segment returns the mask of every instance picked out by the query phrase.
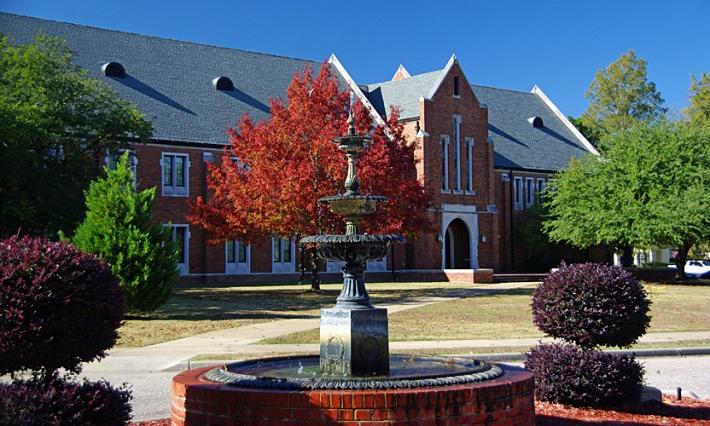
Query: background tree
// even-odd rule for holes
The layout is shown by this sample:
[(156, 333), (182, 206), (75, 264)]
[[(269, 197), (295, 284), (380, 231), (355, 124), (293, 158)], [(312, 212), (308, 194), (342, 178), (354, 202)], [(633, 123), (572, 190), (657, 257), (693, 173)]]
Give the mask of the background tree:
[(102, 82), (87, 77), (86, 72), (73, 65), (70, 51), (62, 40), (39, 35), (32, 44), (12, 46), (6, 37), (0, 37), (0, 141), (0, 236), (15, 234), (21, 228), (23, 233), (53, 235), (59, 230), (70, 232), (83, 216), (83, 192), (100, 171), (99, 159), (103, 159), (106, 149), (114, 149), (126, 144), (128, 140), (147, 141), (152, 131), (151, 127), (134, 106), (119, 98), (117, 94)]
[(127, 302), (127, 308), (131, 311), (148, 311), (156, 309), (169, 298), (172, 285), (177, 275), (177, 250), (170, 238), (170, 229), (152, 221), (152, 209), (155, 197), (155, 187), (136, 192), (129, 159), (129, 152), (125, 152), (120, 158), (114, 170), (105, 167), (107, 176), (92, 182), (86, 196), (86, 217), (75, 233), (73, 242), (80, 250), (96, 254), (111, 265), (111, 270), (118, 280)]
[(573, 124), (586, 139), (596, 147), (597, 147), (601, 138), (599, 131), (595, 128), (585, 125), (581, 117), (576, 117), (568, 116), (569, 121)]
[(582, 124), (602, 136), (628, 128), (640, 122), (651, 122), (657, 120), (665, 114), (666, 109), (662, 106), (664, 102), (654, 83), (647, 80), (647, 62), (635, 55), (634, 51), (630, 50), (624, 54), (616, 61), (610, 64), (606, 69), (597, 71), (585, 95), (589, 102), (587, 110), (580, 116)]
[(523, 220), (515, 227), (514, 234), (514, 239), (525, 247), (527, 253), (526, 260), (526, 270), (539, 270), (544, 271), (555, 265), (548, 264), (550, 263), (548, 248), (550, 248), (550, 244), (549, 237), (543, 231), (543, 223), (546, 213), (545, 208), (537, 203), (524, 211), (523, 216)]
[(569, 169), (558, 174), (548, 189), (546, 204), (551, 218), (545, 222), (544, 228), (553, 240), (564, 241), (580, 247), (601, 244), (621, 246), (628, 250), (633, 247), (678, 247), (678, 255), (675, 261), (682, 275), (690, 247), (710, 238), (710, 130), (706, 127), (676, 123), (661, 122), (653, 124), (642, 124), (607, 136), (602, 143), (604, 158), (589, 157), (572, 163)]
[[(318, 198), (342, 192), (346, 169), (345, 157), (332, 142), (332, 137), (346, 133), (349, 108), (349, 93), (340, 90), (328, 66), (323, 66), (315, 78), (310, 70), (295, 76), (288, 89), (286, 104), (274, 98), (271, 103), (271, 118), (255, 124), (247, 115), (241, 118), (236, 128), (231, 130), (231, 145), (225, 152), (220, 165), (211, 168), (207, 183), (213, 193), (207, 200), (198, 197), (189, 220), (207, 231), (215, 242), (236, 239), (251, 242), (277, 236), (288, 237), (324, 233), (344, 233), (342, 219), (330, 213), (326, 206), (317, 202)], [(425, 211), (428, 201), (421, 184), (416, 178), (413, 148), (406, 143), (396, 113), (391, 114), (385, 127), (379, 126), (372, 130), (372, 120), (361, 104), (355, 104), (357, 131), (364, 133), (372, 131), (373, 145), (363, 153), (358, 163), (363, 192), (389, 196), (390, 201), (380, 207), (377, 213), (362, 224), (363, 232), (393, 233), (400, 232), (411, 238), (430, 227)], [(312, 277), (312, 287), (317, 290), (317, 268)]]
[(697, 124), (706, 123), (710, 123), (710, 74), (702, 73), (699, 79), (691, 75), (689, 106), (684, 110), (684, 114), (689, 121)]

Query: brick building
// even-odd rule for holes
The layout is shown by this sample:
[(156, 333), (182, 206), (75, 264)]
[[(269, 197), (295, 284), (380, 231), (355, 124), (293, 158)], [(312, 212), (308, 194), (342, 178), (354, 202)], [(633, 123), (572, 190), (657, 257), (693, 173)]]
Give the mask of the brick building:
[[(383, 122), (391, 104), (399, 107), (408, 140), (416, 146), (417, 174), (433, 201), (429, 213), (439, 229), (389, 253), (388, 259), (368, 265), (370, 271), (393, 269), (435, 274), (445, 270), (466, 270), (470, 277), (477, 268), (510, 271), (526, 269), (525, 248), (515, 241), (515, 229), (527, 209), (539, 201), (539, 194), (553, 173), (566, 167), (571, 158), (597, 152), (537, 86), (527, 92), (471, 85), (454, 55), (441, 70), (413, 76), (401, 65), (390, 81), (371, 84), (357, 84), (334, 55), (328, 61), (338, 78), (370, 111), (375, 122)], [(180, 273), (192, 278), (236, 281), (261, 279), (278, 274), (295, 274), (298, 268), (296, 242), (284, 237), (246, 246), (235, 240), (211, 246), (206, 235), (185, 221), (190, 199), (206, 193), (206, 163), (218, 161), (228, 138), (225, 130), (245, 113), (257, 120), (269, 117), (268, 98), (284, 96), (293, 75), (307, 67), (318, 69), (320, 62), (257, 53), (0, 13), (0, 32), (9, 36), (12, 43), (28, 43), (38, 31), (66, 39), (76, 64), (135, 104), (155, 126), (152, 141), (145, 145), (131, 145), (138, 189), (157, 186), (155, 220), (171, 225), (174, 238), (181, 247)], [(558, 247), (556, 253), (547, 253), (556, 261), (563, 257), (574, 260), (590, 255)], [(336, 270), (338, 265), (328, 265), (328, 270)]]

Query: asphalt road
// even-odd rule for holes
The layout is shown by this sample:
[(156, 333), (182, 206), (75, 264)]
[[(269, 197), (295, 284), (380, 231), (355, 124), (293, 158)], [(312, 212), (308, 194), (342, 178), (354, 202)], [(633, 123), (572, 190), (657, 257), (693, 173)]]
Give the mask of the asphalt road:
[[(675, 393), (676, 387), (681, 387), (685, 396), (691, 393), (701, 398), (710, 398), (710, 356), (690, 356), (688, 357), (672, 357), (644, 358), (640, 359), (646, 370), (646, 381), (648, 385), (659, 388), (666, 393)], [(165, 418), (170, 417), (171, 379), (176, 373), (159, 371), (129, 371), (125, 372), (111, 371), (104, 372), (93, 370), (85, 376), (92, 379), (105, 378), (115, 386), (126, 381), (132, 388), (134, 417), (135, 421)]]

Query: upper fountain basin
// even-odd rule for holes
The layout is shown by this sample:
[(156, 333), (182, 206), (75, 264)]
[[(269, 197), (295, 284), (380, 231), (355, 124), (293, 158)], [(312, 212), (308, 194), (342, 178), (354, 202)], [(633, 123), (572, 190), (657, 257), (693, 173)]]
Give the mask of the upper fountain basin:
[(328, 204), (332, 212), (339, 215), (348, 216), (356, 216), (374, 213), (376, 209), (377, 203), (387, 201), (387, 197), (374, 195), (366, 195), (355, 194), (351, 195), (338, 195), (321, 198), (319, 201)]
[(318, 235), (305, 237), (300, 240), (300, 244), (316, 244), (318, 248), (318, 254), (322, 259), (336, 261), (356, 262), (360, 261), (377, 260), (383, 258), (387, 253), (387, 247), (390, 242), (404, 242), (405, 240), (402, 236), (390, 234), (384, 235), (356, 234), (350, 235)]

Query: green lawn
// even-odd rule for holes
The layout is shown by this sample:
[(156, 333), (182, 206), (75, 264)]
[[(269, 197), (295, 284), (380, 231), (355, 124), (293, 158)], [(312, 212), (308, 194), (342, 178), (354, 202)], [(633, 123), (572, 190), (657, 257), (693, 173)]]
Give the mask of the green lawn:
[[(390, 315), (390, 339), (394, 341), (439, 340), (495, 339), (543, 336), (532, 323), (532, 316), (530, 307), (532, 288), (495, 291), (493, 286), (490, 293), (448, 302), (439, 303)], [(652, 302), (651, 311), (652, 320), (649, 332), (688, 331), (710, 330), (710, 286), (701, 286), (646, 284), (645, 286)], [(317, 328), (302, 332), (265, 340), (259, 343), (317, 343), (319, 338)]]
[[(180, 288), (175, 290), (170, 300), (155, 312), (145, 315), (128, 317), (119, 331), (117, 346), (144, 346), (216, 330), (241, 326), (253, 323), (293, 318), (314, 318), (318, 316), (320, 308), (333, 306), (342, 284), (322, 284), (323, 291), (318, 295), (309, 291), (311, 285), (275, 285), (190, 288)], [(379, 304), (418, 296), (437, 296), (445, 293), (471, 287), (471, 285), (439, 282), (437, 283), (376, 283), (368, 284), (368, 289), (374, 303)]]

